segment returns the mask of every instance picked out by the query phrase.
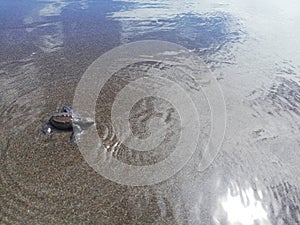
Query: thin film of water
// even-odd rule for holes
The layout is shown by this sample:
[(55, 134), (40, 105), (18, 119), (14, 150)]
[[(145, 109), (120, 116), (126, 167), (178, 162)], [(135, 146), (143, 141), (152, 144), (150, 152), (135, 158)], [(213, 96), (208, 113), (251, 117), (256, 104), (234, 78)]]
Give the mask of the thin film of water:
[[(83, 223), (114, 224), (300, 224), (299, 135), (300, 81), (298, 13), (299, 5), (296, 1), (258, 2), (247, 1), (231, 3), (211, 0), (202, 2), (188, 1), (149, 1), (145, 0), (97, 1), (36, 1), (1, 1), (0, 6), (0, 147), (1, 151), (0, 166), (0, 223), (65, 224)], [(210, 69), (222, 88), (227, 108), (227, 127), (225, 139), (220, 152), (211, 166), (201, 173), (196, 170), (202, 152), (197, 153), (181, 171), (169, 180), (153, 186), (135, 187), (119, 185), (100, 176), (84, 160), (76, 145), (70, 145), (71, 132), (60, 132), (46, 137), (40, 130), (51, 114), (63, 104), (71, 105), (76, 86), (88, 66), (101, 55), (117, 46), (135, 41), (148, 39), (174, 42), (187, 48), (202, 58)], [(157, 163), (169, 155), (169, 148), (161, 146), (161, 150), (147, 154), (126, 149), (115, 136), (115, 129), (109, 121), (109, 110), (115, 94), (136, 76), (142, 76), (147, 68), (159, 72), (161, 68), (148, 62), (123, 69), (113, 76), (99, 96), (95, 117), (97, 129), (106, 149), (104, 162), (116, 158), (124, 162), (139, 165)], [(169, 104), (160, 99), (146, 98), (137, 103), (130, 115), (133, 132), (142, 138), (146, 138), (148, 121), (154, 118), (161, 118), (169, 122), (170, 146), (176, 142), (179, 117)], [(177, 80), (193, 89), (193, 80), (184, 75)]]

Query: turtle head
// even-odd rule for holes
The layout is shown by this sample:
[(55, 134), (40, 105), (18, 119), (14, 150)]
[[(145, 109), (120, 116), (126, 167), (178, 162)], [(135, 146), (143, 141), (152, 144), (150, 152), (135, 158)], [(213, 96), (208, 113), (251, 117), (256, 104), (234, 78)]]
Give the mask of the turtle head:
[(69, 106), (65, 105), (63, 105), (61, 109), (61, 112), (72, 113), (73, 113), (73, 109)]

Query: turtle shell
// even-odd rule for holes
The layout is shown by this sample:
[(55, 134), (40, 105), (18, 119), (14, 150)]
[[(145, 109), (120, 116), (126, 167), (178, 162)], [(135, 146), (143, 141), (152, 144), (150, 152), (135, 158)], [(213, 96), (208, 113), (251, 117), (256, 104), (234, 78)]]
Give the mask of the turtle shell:
[(65, 113), (56, 113), (52, 115), (49, 121), (51, 125), (58, 129), (63, 130), (71, 130), (72, 128), (72, 115), (73, 114), (64, 112)]

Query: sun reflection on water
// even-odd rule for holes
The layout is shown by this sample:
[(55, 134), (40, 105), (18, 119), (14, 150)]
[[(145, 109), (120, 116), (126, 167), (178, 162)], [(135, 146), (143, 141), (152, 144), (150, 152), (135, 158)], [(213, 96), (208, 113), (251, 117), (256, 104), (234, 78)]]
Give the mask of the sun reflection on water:
[[(240, 189), (237, 185), (234, 185), (234, 190), (228, 189), (227, 194), (221, 201), (221, 205), (224, 211), (226, 212), (227, 216), (228, 223), (234, 225), (241, 224), (245, 225), (262, 224), (267, 225), (271, 225), (271, 223), (268, 219), (268, 215), (266, 209), (263, 207), (262, 202), (255, 197), (255, 194), (252, 188), (244, 189), (245, 190)], [(262, 199), (262, 192), (258, 190), (257, 195)]]

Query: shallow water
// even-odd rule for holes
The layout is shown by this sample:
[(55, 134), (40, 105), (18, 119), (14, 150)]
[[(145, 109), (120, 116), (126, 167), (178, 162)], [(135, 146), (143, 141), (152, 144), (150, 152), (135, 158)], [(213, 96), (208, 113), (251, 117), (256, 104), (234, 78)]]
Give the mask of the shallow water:
[[(277, 1), (228, 3), (224, 1), (204, 1), (200, 3), (193, 1), (142, 0), (102, 1), (67, 1), (61, 0), (39, 1), (0, 1), (0, 121), (1, 127), (0, 138), (1, 160), (0, 179), (0, 223), (60, 224), (65, 223), (112, 224), (294, 224), (300, 224), (300, 150), (300, 53), (298, 22), (300, 18), (300, 4), (296, 1)], [(227, 113), (227, 127), (223, 144), (215, 160), (206, 170), (199, 172), (198, 167), (203, 153), (199, 147), (188, 163), (174, 176), (158, 184), (134, 187), (118, 184), (100, 175), (90, 167), (76, 145), (70, 145), (70, 133), (56, 133), (49, 137), (41, 133), (41, 128), (53, 111), (63, 104), (72, 105), (75, 89), (83, 74), (93, 61), (106, 52), (123, 44), (149, 39), (174, 42), (190, 50), (201, 58), (221, 87), (224, 95)], [(148, 122), (156, 118), (166, 121), (167, 139), (151, 153), (139, 152), (122, 146), (110, 122), (111, 108), (118, 92), (138, 78), (148, 76), (149, 72), (159, 75), (172, 67), (167, 64), (158, 64), (147, 61), (140, 64), (132, 64), (113, 75), (100, 92), (95, 115), (97, 129), (105, 149), (104, 164), (111, 162), (114, 158), (131, 165), (150, 165), (160, 162), (171, 153), (180, 133), (180, 117), (173, 105), (161, 99), (145, 98), (135, 104), (130, 116), (133, 134), (141, 138), (149, 137)], [(203, 124), (201, 128), (202, 145), (208, 142), (208, 134), (211, 126), (208, 122), (209, 107), (197, 88), (206, 84), (193, 80), (185, 67), (179, 67), (185, 75), (174, 74), (173, 79), (184, 86), (190, 93), (200, 96)]]

